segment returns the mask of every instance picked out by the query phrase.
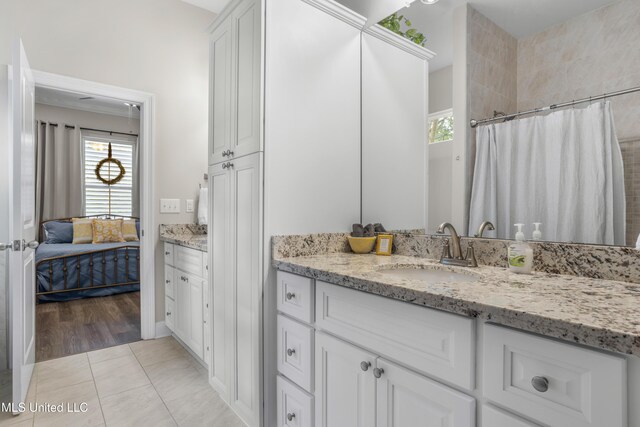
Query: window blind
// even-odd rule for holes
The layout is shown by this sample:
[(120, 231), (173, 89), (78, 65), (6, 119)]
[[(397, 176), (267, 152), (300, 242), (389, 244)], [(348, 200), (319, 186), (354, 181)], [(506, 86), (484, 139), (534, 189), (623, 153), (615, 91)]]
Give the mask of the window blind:
[[(95, 174), (95, 168), (98, 162), (108, 156), (108, 140), (86, 137), (84, 141), (84, 168), (85, 190), (85, 215), (97, 215), (109, 213), (109, 186), (98, 180)], [(133, 191), (133, 143), (127, 142), (111, 141), (112, 149), (112, 157), (119, 160), (125, 169), (125, 174), (122, 180), (111, 186), (111, 214), (131, 216), (133, 205), (132, 201)], [(119, 168), (115, 164), (111, 164), (110, 176), (107, 162), (101, 169), (101, 175), (108, 179), (115, 178), (119, 172)]]

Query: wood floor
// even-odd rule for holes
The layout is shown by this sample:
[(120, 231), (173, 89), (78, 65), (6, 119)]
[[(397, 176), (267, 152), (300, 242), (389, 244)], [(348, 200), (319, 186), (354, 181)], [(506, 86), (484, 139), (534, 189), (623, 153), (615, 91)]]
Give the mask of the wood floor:
[(141, 339), (140, 328), (140, 299), (139, 292), (131, 292), (111, 296), (91, 298), (62, 302), (41, 303), (36, 306), (36, 358), (37, 362), (138, 341)]

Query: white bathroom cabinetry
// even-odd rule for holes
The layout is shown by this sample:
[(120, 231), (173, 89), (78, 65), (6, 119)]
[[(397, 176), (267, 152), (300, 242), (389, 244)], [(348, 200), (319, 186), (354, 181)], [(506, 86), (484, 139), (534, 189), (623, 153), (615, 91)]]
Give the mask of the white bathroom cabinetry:
[(210, 36), (210, 102), (209, 165), (261, 151), (260, 124), (261, 36), (261, 2), (257, 0), (234, 1), (232, 9), (227, 9), (224, 19), (217, 23)]
[(212, 335), (213, 350), (210, 365), (211, 384), (219, 391), (238, 415), (250, 425), (258, 425), (261, 404), (259, 384), (260, 366), (261, 284), (262, 212), (262, 153), (258, 152), (211, 166), (209, 170), (211, 198), (210, 207), (210, 231), (212, 235), (211, 261), (212, 269), (212, 309), (209, 314), (213, 320)]
[(194, 249), (164, 242), (165, 272), (165, 322), (167, 327), (199, 358), (208, 363), (206, 353), (210, 350), (205, 345), (205, 315), (208, 303), (204, 296), (208, 292), (207, 269), (207, 253)]
[[(621, 355), (588, 348), (488, 323), (475, 319), (415, 305), (280, 271), (277, 275), (278, 299), (278, 426), (300, 425), (320, 427), (365, 426), (389, 427), (414, 426), (420, 424), (453, 427), (631, 427), (627, 415), (628, 393), (633, 396), (638, 385), (637, 366)], [(312, 425), (307, 421), (310, 403), (315, 410)], [(301, 424), (279, 422), (289, 419), (305, 421)], [(315, 347), (313, 358), (307, 353)], [(315, 373), (309, 382), (309, 372)]]

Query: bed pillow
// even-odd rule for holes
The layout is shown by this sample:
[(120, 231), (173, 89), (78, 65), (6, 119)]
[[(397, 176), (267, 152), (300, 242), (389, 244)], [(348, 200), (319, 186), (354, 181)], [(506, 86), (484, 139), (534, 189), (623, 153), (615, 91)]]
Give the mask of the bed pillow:
[(72, 218), (73, 230), (73, 237), (72, 244), (88, 244), (92, 243), (93, 237), (93, 231), (92, 227), (93, 219), (89, 218)]
[(137, 231), (136, 220), (130, 219), (132, 220), (123, 220), (122, 227), (122, 233), (124, 240), (128, 242), (135, 241), (139, 241), (138, 233)]
[(93, 244), (119, 242), (125, 242), (122, 231), (123, 227), (123, 219), (113, 220), (107, 220), (93, 219)]
[(50, 221), (43, 225), (45, 232), (45, 243), (50, 244), (55, 244), (72, 243), (73, 239), (73, 225), (71, 222), (55, 221)]

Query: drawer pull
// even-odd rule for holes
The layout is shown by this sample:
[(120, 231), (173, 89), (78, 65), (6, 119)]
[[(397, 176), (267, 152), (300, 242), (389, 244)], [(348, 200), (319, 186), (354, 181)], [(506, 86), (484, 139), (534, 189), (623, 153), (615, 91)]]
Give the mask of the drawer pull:
[(292, 348), (286, 350), (287, 354), (287, 355), (291, 357), (292, 356), (296, 353), (295, 349), (290, 349)]
[(184, 276), (181, 276), (181, 280), (185, 282), (188, 282), (188, 278)]
[(166, 316), (170, 316), (171, 314), (171, 312), (166, 312)]
[(361, 370), (363, 371), (367, 371), (371, 365), (371, 363), (367, 361), (362, 361), (360, 364)]
[(539, 376), (534, 376), (531, 381), (531, 383), (534, 389), (539, 392), (543, 393), (547, 391), (549, 387), (549, 382), (547, 378)]
[(166, 251), (165, 254), (166, 255), (170, 255), (170, 252)]
[(295, 293), (287, 292), (286, 295), (286, 299), (289, 300), (293, 300), (291, 299), (295, 298)]
[(287, 419), (288, 421), (292, 421), (295, 417), (295, 413), (288, 413), (287, 415)]
[(165, 279), (166, 284), (169, 284), (170, 282), (171, 281), (167, 279), (166, 281)]
[(381, 378), (381, 377), (384, 372), (385, 371), (381, 368), (376, 368), (373, 370), (373, 374), (375, 378)]

